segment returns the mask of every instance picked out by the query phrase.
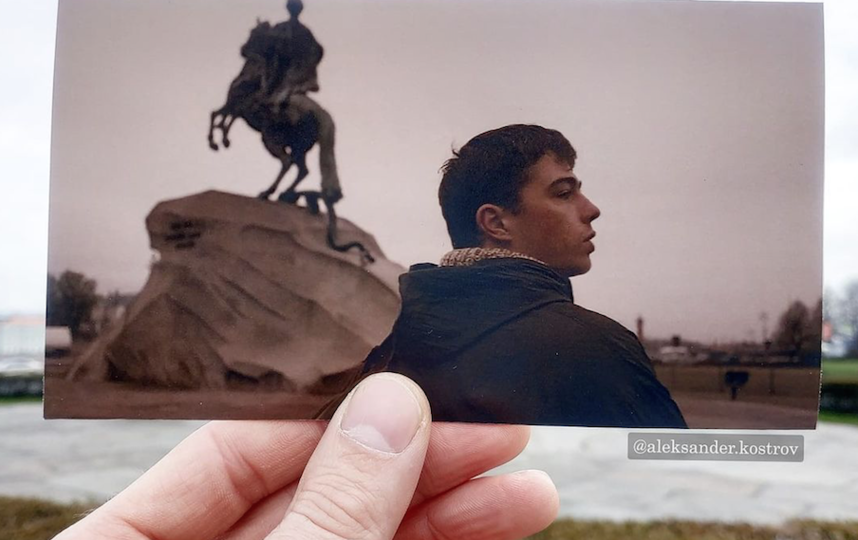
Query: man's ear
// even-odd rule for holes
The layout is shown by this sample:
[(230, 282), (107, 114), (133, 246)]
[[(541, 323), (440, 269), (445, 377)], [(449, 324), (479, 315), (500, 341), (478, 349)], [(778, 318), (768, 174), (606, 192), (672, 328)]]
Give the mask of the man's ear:
[(482, 234), (485, 239), (500, 243), (508, 243), (512, 238), (506, 222), (507, 211), (501, 207), (493, 204), (484, 204), (475, 212), (476, 223)]

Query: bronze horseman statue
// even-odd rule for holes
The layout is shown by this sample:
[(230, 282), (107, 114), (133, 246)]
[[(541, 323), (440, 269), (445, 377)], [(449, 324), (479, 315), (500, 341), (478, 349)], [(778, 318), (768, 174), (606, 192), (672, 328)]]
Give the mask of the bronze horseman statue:
[[(208, 138), (210, 148), (215, 151), (219, 148), (214, 138), (215, 129), (220, 129), (223, 147), (229, 148), (229, 131), (236, 118), (242, 118), (253, 129), (261, 133), (262, 141), (269, 153), (281, 162), (281, 168), (274, 182), (258, 196), (266, 200), (275, 193), (284, 177), (293, 164), (297, 165), (298, 173), (291, 185), (277, 197), (279, 201), (294, 204), (303, 196), (309, 211), (319, 213), (319, 197), (324, 201), (329, 216), (328, 245), (339, 252), (357, 248), (366, 261), (374, 260), (362, 244), (355, 242), (339, 245), (336, 241), (336, 216), (333, 205), (343, 197), (334, 153), (335, 127), (331, 115), (306, 93), (318, 91), (317, 67), (325, 52), (309, 29), (298, 20), (304, 5), (301, 0), (288, 0), (286, 6), (291, 19), (274, 25), (258, 21), (240, 52), (245, 61), (242, 70), (230, 85), (226, 103), (211, 114)], [(321, 192), (296, 190), (297, 186), (307, 175), (306, 154), (318, 142), (320, 151)]]

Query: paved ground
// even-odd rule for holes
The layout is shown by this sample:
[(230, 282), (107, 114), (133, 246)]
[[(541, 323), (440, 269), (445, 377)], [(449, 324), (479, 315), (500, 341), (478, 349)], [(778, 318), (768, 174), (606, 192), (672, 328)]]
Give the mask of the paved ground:
[[(626, 456), (626, 431), (577, 428), (534, 428), (531, 442), (525, 453), (501, 470), (540, 468), (551, 474), (561, 494), (561, 515), (582, 518), (622, 520), (682, 519), (774, 523), (796, 518), (858, 520), (858, 428), (824, 424), (816, 431), (791, 432), (806, 435), (805, 463), (652, 462), (629, 461)], [(0, 494), (41, 497), (60, 501), (85, 500), (102, 501), (126, 486), (203, 422), (193, 421), (107, 421), (42, 420), (40, 404), (0, 406)]]

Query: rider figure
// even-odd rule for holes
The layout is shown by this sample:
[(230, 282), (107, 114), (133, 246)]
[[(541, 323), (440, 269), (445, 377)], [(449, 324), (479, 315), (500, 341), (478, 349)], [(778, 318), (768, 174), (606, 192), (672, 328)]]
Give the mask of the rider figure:
[(293, 93), (305, 93), (318, 91), (317, 67), (323, 56), (324, 50), (307, 27), (297, 19), (304, 8), (300, 0), (289, 0), (286, 6), (290, 16), (290, 20), (276, 24), (271, 28), (270, 35), (275, 38), (272, 81), (274, 85), (270, 93), (273, 106), (281, 104)]
[(317, 92), (319, 88), (317, 73), (317, 67), (324, 53), (323, 47), (318, 43), (310, 30), (297, 19), (304, 7), (301, 0), (288, 0), (286, 6), (291, 19), (277, 24), (271, 28), (270, 35), (275, 38), (273, 58), (269, 58), (270, 89), (267, 93), (269, 103), (274, 113), (285, 111), (291, 123), (297, 123), (298, 119), (307, 114), (313, 114), (318, 123), (319, 131), (321, 189), (323, 197), (332, 204), (342, 198), (334, 151), (335, 127), (331, 115), (315, 101), (307, 96), (307, 92)]

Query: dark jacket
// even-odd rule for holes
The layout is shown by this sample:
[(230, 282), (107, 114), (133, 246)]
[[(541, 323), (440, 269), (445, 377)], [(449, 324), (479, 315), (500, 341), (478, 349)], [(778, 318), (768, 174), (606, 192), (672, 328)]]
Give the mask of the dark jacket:
[(651, 363), (637, 337), (615, 321), (574, 304), (570, 281), (546, 266), (529, 260), (508, 258), (481, 261), (469, 267), (439, 267), (429, 264), (416, 265), (400, 278), (402, 309), (389, 338), (371, 353), (363, 368), (364, 375), (383, 370), (401, 373), (416, 381), (427, 394), (435, 421), (634, 427), (687, 427), (681, 413), (665, 387), (656, 379)]

